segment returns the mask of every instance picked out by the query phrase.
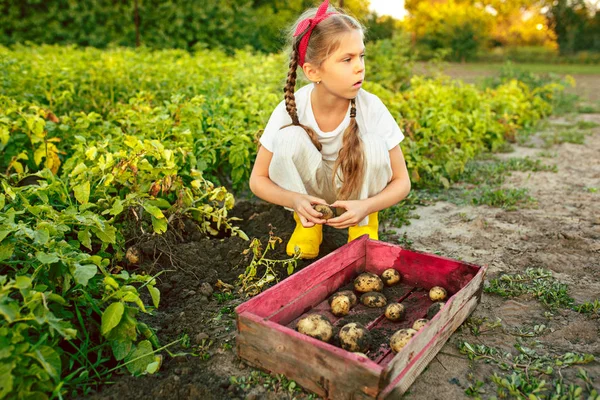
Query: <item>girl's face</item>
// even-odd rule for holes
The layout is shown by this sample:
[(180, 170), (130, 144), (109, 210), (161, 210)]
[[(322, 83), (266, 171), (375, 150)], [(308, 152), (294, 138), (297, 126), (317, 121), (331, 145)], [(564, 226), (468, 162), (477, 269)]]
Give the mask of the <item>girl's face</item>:
[(337, 50), (326, 59), (319, 69), (321, 77), (321, 85), (333, 94), (340, 97), (348, 99), (352, 99), (356, 97), (364, 79), (365, 75), (365, 67), (364, 56), (365, 46), (363, 40), (362, 32), (358, 30), (353, 30), (343, 36), (340, 45)]

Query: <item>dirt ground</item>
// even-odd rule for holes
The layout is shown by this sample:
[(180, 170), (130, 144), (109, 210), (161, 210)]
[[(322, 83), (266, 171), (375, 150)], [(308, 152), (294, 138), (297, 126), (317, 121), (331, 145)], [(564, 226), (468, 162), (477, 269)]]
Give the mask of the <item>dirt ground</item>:
[[(514, 172), (505, 180), (504, 188), (527, 188), (536, 202), (513, 211), (485, 206), (458, 205), (442, 201), (415, 209), (420, 218), (411, 220), (411, 224), (398, 230), (410, 243), (411, 248), (489, 266), (487, 282), (503, 273), (523, 272), (527, 267), (550, 269), (558, 280), (569, 285), (569, 294), (579, 302), (592, 301), (600, 298), (600, 128), (593, 128), (584, 145), (565, 143), (546, 149), (536, 145), (535, 136), (530, 143), (500, 157), (528, 157), (557, 165), (557, 172)], [(243, 363), (235, 354), (235, 320), (233, 309), (244, 300), (238, 295), (228, 296), (219, 289), (219, 281), (233, 285), (251, 260), (251, 253), (243, 254), (249, 243), (237, 238), (211, 239), (192, 233), (179, 243), (149, 242), (142, 246), (145, 263), (141, 267), (155, 274), (160, 268), (170, 271), (160, 276), (161, 303), (159, 310), (144, 320), (156, 330), (162, 345), (181, 340), (169, 349), (174, 356), (165, 355), (164, 362), (158, 374), (136, 378), (125, 375), (114, 375), (112, 382), (94, 393), (82, 397), (97, 399), (278, 399), (307, 398), (305, 393), (291, 393), (283, 380), (257, 380), (255, 371)], [(472, 364), (457, 348), (461, 341), (498, 347), (514, 353), (514, 329), (544, 324), (547, 328), (535, 338), (538, 351), (559, 354), (572, 351), (600, 356), (600, 319), (562, 308), (549, 314), (548, 309), (532, 298), (505, 299), (496, 295), (484, 293), (482, 301), (471, 317), (485, 321), (502, 321), (500, 326), (476, 337), (466, 325), (457, 331), (411, 387), (406, 399), (465, 399), (465, 389), (478, 380), (484, 382), (485, 397), (493, 394), (489, 376), (500, 369), (479, 361)], [(284, 240), (268, 256), (273, 259), (285, 259), (285, 245), (294, 227), (291, 214), (282, 208), (259, 202), (240, 201), (232, 214), (242, 219), (239, 226), (251, 237), (258, 237), (265, 244), (271, 231)], [(326, 228), (321, 257), (346, 243), (346, 232)], [(598, 387), (600, 383), (600, 363), (596, 361), (584, 366)], [(600, 123), (600, 114), (580, 114), (577, 119)], [(570, 372), (564, 372), (567, 381), (582, 385)], [(248, 385), (232, 384), (232, 376)], [(572, 122), (554, 118), (552, 124)], [(298, 264), (297, 270), (310, 263), (304, 260)]]

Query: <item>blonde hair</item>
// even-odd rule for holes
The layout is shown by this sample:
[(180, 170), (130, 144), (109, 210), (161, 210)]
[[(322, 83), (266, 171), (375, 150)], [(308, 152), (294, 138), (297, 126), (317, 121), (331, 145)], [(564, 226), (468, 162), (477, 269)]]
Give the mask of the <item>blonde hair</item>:
[[(337, 192), (337, 199), (346, 200), (357, 196), (364, 178), (364, 159), (362, 145), (356, 120), (356, 102), (353, 98), (351, 102), (350, 123), (343, 135), (342, 146), (333, 167), (333, 187), (336, 187), (336, 177), (341, 169), (342, 185)], [(334, 52), (339, 48), (343, 36), (353, 30), (358, 30), (364, 35), (364, 27), (354, 18), (335, 8), (330, 6), (326, 12), (337, 12), (319, 23), (312, 32), (305, 57), (305, 62), (309, 62), (314, 65), (319, 66)], [(321, 152), (322, 146), (314, 130), (300, 123), (298, 118), (295, 97), (296, 73), (299, 62), (299, 44), (303, 34), (296, 37), (292, 36), (301, 21), (315, 16), (318, 9), (314, 8), (308, 10), (302, 14), (293, 26), (289, 33), (289, 40), (291, 44), (289, 70), (284, 91), (286, 109), (292, 121), (292, 125), (300, 126), (306, 131), (315, 147)]]

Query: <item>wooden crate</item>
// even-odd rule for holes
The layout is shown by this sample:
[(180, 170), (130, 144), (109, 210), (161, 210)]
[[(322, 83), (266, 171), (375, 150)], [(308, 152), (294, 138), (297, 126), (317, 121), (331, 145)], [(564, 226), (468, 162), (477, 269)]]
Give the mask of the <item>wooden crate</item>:
[[(399, 246), (372, 240), (364, 235), (305, 268), (236, 308), (237, 326), (237, 351), (239, 356), (253, 366), (274, 373), (281, 373), (307, 389), (326, 399), (393, 399), (405, 392), (454, 332), (474, 309), (480, 300), (486, 268), (438, 256), (404, 249)], [(392, 353), (387, 343), (377, 350), (377, 356), (365, 358), (332, 345), (299, 333), (294, 328), (297, 320), (308, 313), (317, 312), (328, 317), (334, 326), (339, 319), (329, 312), (328, 297), (344, 286), (350, 284), (358, 274), (366, 271), (378, 274), (389, 268), (395, 268), (403, 276), (399, 297), (388, 301), (401, 301), (407, 305), (407, 315), (403, 321), (392, 323), (383, 317), (384, 308), (367, 325), (368, 329), (393, 324), (396, 329), (411, 327), (414, 320), (424, 317), (431, 302), (428, 297), (428, 290), (434, 286), (441, 286), (447, 289), (450, 295), (441, 311), (397, 354)], [(358, 304), (350, 313), (364, 312), (366, 307)]]

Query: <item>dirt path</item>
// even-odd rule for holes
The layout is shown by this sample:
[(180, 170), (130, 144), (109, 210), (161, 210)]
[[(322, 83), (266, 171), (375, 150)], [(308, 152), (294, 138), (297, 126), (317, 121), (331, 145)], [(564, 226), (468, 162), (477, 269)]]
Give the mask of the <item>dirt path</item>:
[[(600, 298), (600, 128), (594, 128), (583, 145), (566, 143), (555, 146), (548, 150), (537, 147), (516, 147), (515, 152), (501, 155), (505, 158), (527, 156), (557, 166), (557, 172), (513, 172), (503, 185), (508, 188), (526, 188), (537, 201), (537, 205), (510, 211), (484, 206), (460, 206), (442, 201), (428, 207), (419, 207), (415, 212), (421, 217), (399, 231), (413, 242), (412, 248), (489, 266), (487, 281), (505, 273), (522, 273), (529, 267), (549, 269), (559, 281), (569, 284), (569, 294), (579, 302), (593, 301)], [(498, 367), (491, 368), (481, 361), (475, 362), (472, 368), (466, 357), (457, 351), (460, 341), (491, 346), (517, 354), (514, 345), (518, 337), (507, 333), (537, 325), (546, 325), (544, 331), (529, 344), (541, 353), (562, 354), (569, 352), (591, 353), (600, 358), (600, 320), (564, 309), (546, 315), (549, 310), (537, 301), (526, 297), (509, 299), (486, 293), (472, 317), (472, 321), (489, 321), (482, 326), (490, 328), (492, 322), (500, 320), (503, 326), (491, 329), (485, 334), (475, 336), (465, 324), (450, 340), (410, 389), (410, 399), (452, 399), (465, 397), (465, 389), (479, 380), (485, 383), (482, 388), (487, 390), (484, 398), (496, 394), (489, 383), (492, 371), (502, 373)], [(591, 376), (595, 377), (596, 388), (600, 387), (600, 364), (598, 360), (585, 366)], [(578, 115), (578, 120), (600, 122), (600, 114)], [(578, 368), (571, 368), (569, 383), (584, 384), (573, 376)], [(551, 124), (565, 124), (565, 119), (550, 119)]]

